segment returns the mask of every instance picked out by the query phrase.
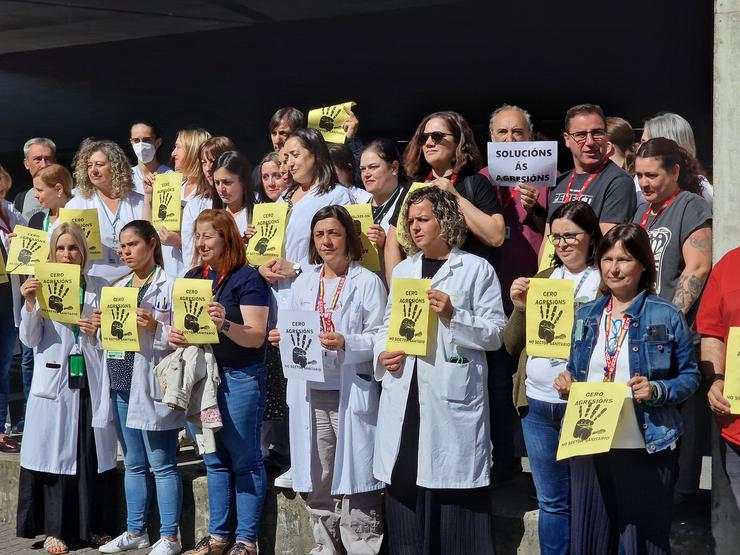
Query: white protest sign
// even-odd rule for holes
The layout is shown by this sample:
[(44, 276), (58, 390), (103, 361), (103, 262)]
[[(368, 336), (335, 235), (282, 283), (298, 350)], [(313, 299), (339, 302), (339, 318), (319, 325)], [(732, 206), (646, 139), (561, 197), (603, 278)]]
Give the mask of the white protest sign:
[(318, 312), (310, 311), (280, 311), (277, 328), (280, 332), (280, 351), (284, 376), (289, 379), (298, 379), (317, 382), (325, 382), (322, 358), (322, 348), (319, 340), (320, 324)]
[(488, 168), (491, 182), (495, 185), (507, 187), (515, 187), (519, 182), (536, 187), (554, 187), (556, 183), (558, 150), (557, 141), (538, 141), (536, 142), (488, 142)]

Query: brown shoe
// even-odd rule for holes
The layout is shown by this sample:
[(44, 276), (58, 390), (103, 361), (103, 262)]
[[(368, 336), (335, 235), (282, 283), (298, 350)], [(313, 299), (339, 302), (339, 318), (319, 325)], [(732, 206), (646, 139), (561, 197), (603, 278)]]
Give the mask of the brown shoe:
[(187, 555), (223, 555), (229, 546), (230, 540), (226, 539), (219, 541), (209, 535), (200, 540), (196, 545), (193, 550), (189, 551)]
[(237, 541), (232, 548), (228, 551), (227, 555), (257, 555), (257, 546), (252, 543), (248, 544), (241, 541)]
[(0, 439), (0, 452), (9, 453), (19, 453), (21, 448), (20, 443), (6, 436)]

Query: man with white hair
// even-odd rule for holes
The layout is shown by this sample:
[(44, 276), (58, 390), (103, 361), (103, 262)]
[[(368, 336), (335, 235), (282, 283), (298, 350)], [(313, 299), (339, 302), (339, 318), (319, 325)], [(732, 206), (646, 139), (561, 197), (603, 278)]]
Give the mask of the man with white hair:
[[(23, 146), (24, 162), (24, 166), (29, 172), (32, 179), (39, 170), (48, 166), (56, 163), (56, 144), (50, 139), (42, 137), (36, 137), (28, 140)], [(41, 211), (42, 209), (35, 197), (33, 186), (28, 190), (20, 193), (15, 197), (14, 205), (23, 215), (28, 220), (36, 213)]]

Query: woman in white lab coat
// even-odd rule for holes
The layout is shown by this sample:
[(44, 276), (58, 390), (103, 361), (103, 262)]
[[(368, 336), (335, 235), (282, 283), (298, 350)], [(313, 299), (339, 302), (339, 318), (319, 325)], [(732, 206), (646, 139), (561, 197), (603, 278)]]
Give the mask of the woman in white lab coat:
[(17, 536), (33, 538), (42, 533), (46, 535), (45, 547), (50, 554), (66, 553), (69, 540), (80, 539), (97, 547), (111, 539), (103, 534), (115, 526), (116, 509), (99, 494), (116, 486), (116, 435), (110, 410), (101, 410), (99, 399), (101, 387), (101, 358), (96, 335), (100, 322), (93, 312), (99, 303), (101, 280), (83, 273), (89, 256), (83, 231), (74, 223), (62, 223), (51, 235), (49, 261), (78, 266), (82, 272), (79, 293), (73, 292), (81, 307), (81, 317), (76, 325), (61, 323), (43, 318), (37, 300), (42, 284), (36, 277), (29, 277), (20, 288), (25, 301), (21, 313), (20, 337), (34, 352), (34, 372), (27, 408), (25, 429), (20, 458), (21, 468), (17, 517)]
[(152, 369), (173, 349), (167, 344), (172, 316), (172, 289), (174, 281), (163, 271), (160, 238), (151, 223), (143, 220), (134, 220), (122, 228), (120, 235), (121, 255), (131, 272), (113, 284), (114, 287), (138, 287), (138, 307), (132, 317), (136, 317), (140, 348), (138, 352), (104, 350), (102, 403), (112, 408), (125, 465), (125, 492), (127, 508), (127, 531), (99, 549), (104, 553), (116, 553), (122, 550), (149, 547), (146, 525), (150, 501), (153, 494), (149, 481), (149, 468), (153, 471), (160, 518), (160, 538), (150, 553), (157, 555), (172, 555), (180, 552), (177, 531), (182, 501), (182, 483), (176, 463), (177, 433), (185, 424), (184, 412), (174, 412), (162, 402), (162, 391)]
[[(307, 507), (313, 523), (316, 552), (337, 553), (378, 553), (383, 539), (380, 491), (384, 485), (373, 477), (372, 465), (379, 392), (372, 376), (373, 338), (382, 322), (386, 299), (385, 288), (380, 278), (357, 263), (362, 251), (350, 214), (342, 206), (328, 206), (318, 211), (312, 219), (308, 262), (315, 265), (296, 279), (290, 306), (291, 310), (318, 311), (323, 332), (319, 335), (325, 380), (317, 383), (296, 379), (288, 379), (293, 490), (308, 493)], [(281, 338), (278, 330), (271, 330), (269, 337), (271, 343), (279, 344)]]
[(438, 317), (431, 322), (427, 356), (406, 356), (403, 351), (387, 352), (386, 341), (393, 298), (389, 296), (384, 323), (375, 340), (375, 376), (382, 384), (374, 458), (374, 476), (386, 484), (385, 505), (390, 554), (407, 553), (410, 546), (416, 554), (493, 554), (493, 538), (489, 487), (490, 479), (490, 438), (486, 351), (501, 348), (502, 330), (506, 322), (499, 283), (492, 266), (483, 259), (458, 249), (465, 239), (466, 226), (454, 195), (431, 186), (412, 193), (404, 206), (399, 220), (414, 243), (406, 250), (410, 256), (393, 270), (392, 278), (427, 278), (432, 280), (428, 295), (431, 310)]
[(74, 175), (76, 186), (75, 195), (64, 208), (73, 209), (95, 209), (98, 213), (101, 240), (103, 248), (102, 258), (90, 261), (87, 274), (102, 278), (107, 285), (129, 272), (128, 268), (118, 255), (119, 242), (118, 236), (123, 226), (133, 220), (142, 218), (143, 210), (143, 196), (135, 191), (129, 161), (122, 149), (112, 141), (101, 140), (84, 142), (75, 157)]

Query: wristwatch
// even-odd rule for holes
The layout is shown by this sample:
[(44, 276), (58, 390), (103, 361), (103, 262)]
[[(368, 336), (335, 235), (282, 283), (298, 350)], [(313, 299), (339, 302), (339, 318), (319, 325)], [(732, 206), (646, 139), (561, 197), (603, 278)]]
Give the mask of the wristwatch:
[(654, 382), (649, 382), (650, 388), (651, 396), (648, 400), (649, 403), (655, 402), (658, 398), (659, 394), (659, 390), (657, 384)]
[(725, 377), (724, 374), (716, 373), (714, 374), (713, 374), (710, 380), (710, 383), (714, 383), (718, 381), (724, 381)]
[(220, 332), (224, 334), (228, 333), (231, 324), (228, 320), (224, 320)]
[(293, 269), (295, 273), (296, 277), (300, 276), (302, 272), (302, 269), (300, 263), (297, 263), (297, 262), (293, 264)]

